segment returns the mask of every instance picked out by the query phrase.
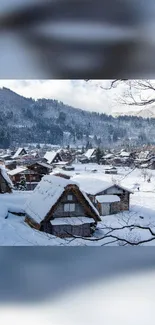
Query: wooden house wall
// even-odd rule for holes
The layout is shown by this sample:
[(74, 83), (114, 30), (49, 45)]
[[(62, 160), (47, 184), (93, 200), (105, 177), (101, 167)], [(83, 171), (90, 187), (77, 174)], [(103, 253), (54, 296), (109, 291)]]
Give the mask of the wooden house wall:
[(39, 182), (40, 180), (40, 176), (38, 174), (34, 174), (30, 173), (28, 174), (24, 173), (21, 173), (11, 176), (11, 178), (14, 184), (16, 184), (20, 182), (21, 181), (21, 177), (24, 176), (25, 176), (26, 180), (26, 182)]
[[(52, 225), (50, 221), (52, 219), (64, 217), (72, 217), (85, 216), (90, 217), (85, 212), (84, 208), (72, 191), (69, 191), (66, 195), (62, 197), (61, 201), (58, 203), (57, 208), (56, 208), (51, 216), (49, 214), (49, 219), (45, 220), (42, 221), (41, 226), (41, 230), (54, 235), (56, 236), (63, 237), (78, 236), (82, 237), (91, 236), (94, 230), (91, 227), (91, 225), (96, 225), (95, 219), (91, 224), (73, 225)], [(74, 203), (75, 205), (75, 211), (67, 212), (64, 211), (64, 204), (66, 204), (67, 203)], [(68, 195), (72, 195), (72, 200), (68, 201)]]
[[(118, 213), (122, 211), (127, 211), (129, 210), (130, 200), (130, 194), (129, 192), (115, 186), (114, 186), (110, 188), (97, 194), (98, 195), (115, 195), (119, 196), (120, 200), (119, 202), (113, 202), (108, 205), (110, 205), (109, 214), (113, 214)], [(97, 202), (95, 202), (95, 196), (89, 195), (89, 197), (101, 215), (107, 215), (106, 213), (107, 209), (106, 205), (105, 207), (105, 214), (103, 212), (103, 210), (101, 204)]]
[(90, 224), (85, 224), (76, 226), (68, 225), (53, 225), (49, 222), (47, 223), (42, 223), (42, 225), (41, 230), (47, 233), (51, 234), (55, 236), (62, 237), (69, 237), (74, 236), (87, 237), (91, 236), (92, 233), (91, 226)]
[[(31, 166), (28, 166), (28, 169), (32, 170), (36, 172), (41, 175), (45, 175), (49, 174), (49, 169), (43, 166), (36, 164), (35, 164)], [(41, 178), (40, 179), (41, 181)]]
[[(71, 192), (70, 191), (69, 195), (71, 194), (73, 196), (73, 200), (69, 201), (68, 201), (67, 197), (68, 195), (65, 196), (61, 201), (57, 207), (57, 208), (53, 214), (54, 219), (55, 218), (66, 217), (70, 216), (71, 217), (81, 216), (85, 216), (85, 212), (83, 207), (82, 206), (78, 201), (75, 195)], [(72, 203), (70, 204), (74, 203), (75, 205), (75, 211), (67, 212), (64, 211), (64, 204), (66, 204), (67, 203)]]
[(120, 199), (120, 202), (115, 202), (111, 204), (111, 213), (114, 214), (112, 213), (117, 213), (123, 211), (128, 211), (129, 209), (130, 198), (130, 194), (128, 192), (124, 192), (126, 193), (119, 195)]
[(116, 188), (118, 187), (114, 186), (110, 188), (103, 192), (108, 195), (117, 195), (122, 194), (124, 190), (120, 189), (122, 188)]
[[(129, 209), (129, 194), (127, 193), (125, 194), (123, 194), (119, 195), (120, 199), (120, 202), (105, 203), (98, 203), (95, 205), (99, 212), (102, 216), (114, 214), (118, 213), (122, 211), (128, 211)], [(109, 209), (107, 209), (107, 206), (109, 206)], [(105, 207), (105, 212), (104, 209), (104, 205)], [(109, 211), (108, 213), (106, 212)]]

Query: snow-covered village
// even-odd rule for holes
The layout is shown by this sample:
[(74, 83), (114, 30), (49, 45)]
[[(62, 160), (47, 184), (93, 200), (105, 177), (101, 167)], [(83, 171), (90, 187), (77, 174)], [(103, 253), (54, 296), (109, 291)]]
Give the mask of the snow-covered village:
[[(149, 134), (145, 137), (137, 135), (137, 143), (134, 137), (126, 138), (124, 143), (117, 135), (117, 140), (107, 142), (102, 138), (96, 143), (92, 135), (87, 137), (87, 141), (79, 143), (76, 139), (66, 142), (66, 137), (63, 143), (58, 141), (48, 141), (43, 138), (37, 142), (32, 141), (21, 141), (9, 138), (9, 143), (4, 143), (5, 135), (3, 134), (0, 139), (3, 143), (0, 147), (0, 245), (9, 246), (124, 246), (155, 245), (155, 147), (154, 140), (148, 142)], [(4, 94), (7, 99), (4, 106), (9, 108), (11, 96), (14, 100), (19, 97), (23, 104), (26, 99), (5, 88), (0, 91), (0, 104), (2, 110), (4, 103)], [(145, 122), (154, 123), (154, 118), (137, 118), (138, 124)], [(9, 120), (17, 118), (16, 128), (21, 130), (21, 117), (17, 116), (13, 118), (13, 112)], [(64, 117), (59, 109), (59, 125), (63, 128)], [(48, 140), (50, 136), (48, 132)]]
[[(27, 152), (25, 148), (19, 148), (9, 161), (4, 159), (10, 154), (1, 155), (0, 200), (0, 245), (102, 245), (133, 245), (142, 244), (153, 245), (155, 234), (155, 219), (154, 221), (155, 207), (154, 199), (155, 191), (155, 170), (152, 163), (151, 154), (147, 151), (138, 153), (135, 162), (141, 163), (141, 167), (130, 167), (130, 153), (123, 150), (117, 154), (106, 154), (100, 159), (100, 163), (95, 162), (98, 154), (98, 149), (89, 149), (81, 155), (78, 150), (58, 149), (47, 151), (43, 157), (40, 157), (37, 150), (37, 159), (33, 149)], [(65, 156), (72, 156), (71, 151), (74, 151), (73, 158), (68, 160), (63, 158)], [(27, 164), (27, 159), (32, 161)], [(111, 162), (117, 159), (117, 163)]]

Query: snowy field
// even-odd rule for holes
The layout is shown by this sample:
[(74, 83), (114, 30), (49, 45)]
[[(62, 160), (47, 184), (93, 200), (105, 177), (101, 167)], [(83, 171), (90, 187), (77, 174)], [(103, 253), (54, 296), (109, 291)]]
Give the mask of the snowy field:
[[(153, 236), (148, 229), (144, 229), (144, 227), (148, 227), (155, 232), (155, 171), (148, 170), (146, 178), (141, 169), (132, 170), (128, 168), (118, 168), (118, 175), (106, 175), (104, 172), (107, 166), (103, 166), (95, 164), (76, 164), (74, 171), (67, 172), (65, 173), (74, 176), (80, 174), (86, 177), (88, 175), (94, 178), (106, 181), (118, 183), (134, 192), (131, 196), (130, 205), (130, 211), (102, 217), (102, 222), (98, 223), (97, 229), (94, 235), (91, 239), (71, 238), (73, 239), (60, 239), (48, 234), (42, 233), (29, 227), (24, 221), (24, 205), (31, 192), (17, 191), (11, 194), (0, 194), (0, 245), (7, 246), (60, 246), (76, 246), (85, 245), (83, 246), (122, 245), (135, 244), (139, 241), (141, 245), (155, 245), (155, 240), (141, 243), (143, 240), (147, 240), (153, 238)], [(131, 225), (135, 225), (139, 227), (128, 227)], [(150, 178), (150, 182), (147, 182), (148, 178)], [(143, 227), (143, 230), (138, 226)], [(124, 238), (126, 242), (123, 241)]]

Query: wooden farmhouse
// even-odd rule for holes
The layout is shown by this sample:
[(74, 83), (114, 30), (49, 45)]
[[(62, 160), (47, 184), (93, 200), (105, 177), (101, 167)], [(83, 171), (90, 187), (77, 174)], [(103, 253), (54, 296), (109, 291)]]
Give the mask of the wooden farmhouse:
[(96, 154), (95, 156), (96, 152), (96, 149), (94, 148), (90, 149), (89, 149), (80, 157), (79, 161), (80, 161), (84, 163), (91, 162), (95, 162), (96, 160)]
[(37, 172), (27, 168), (27, 167), (18, 166), (18, 167), (8, 172), (8, 174), (10, 177), (15, 187), (19, 187), (21, 181), (21, 177), (23, 177), (24, 175), (26, 182), (26, 189), (29, 190), (33, 190), (40, 181), (41, 177), (40, 176)]
[(102, 216), (119, 213), (119, 212), (123, 211), (127, 211), (129, 210), (130, 202), (130, 197), (131, 191), (119, 185), (110, 183), (111, 182), (106, 182), (99, 179), (88, 177), (83, 176), (79, 175), (72, 178), (72, 180), (76, 181), (81, 189), (82, 190), (87, 194), (94, 205)]
[(100, 159), (100, 163), (104, 165), (108, 165), (112, 164), (114, 156), (114, 154), (110, 153), (109, 153), (105, 155)]
[(9, 177), (6, 170), (3, 166), (0, 166), (0, 194), (7, 193), (11, 193), (12, 191), (13, 185), (10, 178)]
[(18, 148), (18, 149), (12, 157), (12, 159), (18, 159), (27, 154), (27, 151), (23, 148)]
[(60, 156), (59, 150), (57, 151), (47, 151), (43, 158), (43, 162), (45, 162), (49, 164), (57, 163), (61, 161), (62, 161), (61, 154)]
[(50, 175), (48, 175), (43, 177), (41, 181), (35, 189), (33, 193), (26, 203), (25, 209), (26, 215), (25, 221), (31, 226), (37, 229), (54, 235), (60, 237), (82, 236), (81, 237), (91, 236), (95, 230), (98, 221), (101, 221), (99, 214), (97, 210), (88, 197), (85, 193), (80, 190), (76, 183), (61, 177)]
[(113, 175), (117, 174), (117, 168), (115, 167), (112, 167), (105, 169), (105, 174), (115, 174)]
[(47, 175), (52, 171), (52, 169), (51, 165), (48, 164), (43, 162), (36, 162), (27, 166), (28, 169), (38, 173), (39, 176), (40, 174), (40, 181), (42, 177), (42, 176)]
[(62, 160), (67, 162), (72, 163), (74, 161), (75, 157), (75, 153), (68, 149), (62, 149), (60, 152), (60, 153)]

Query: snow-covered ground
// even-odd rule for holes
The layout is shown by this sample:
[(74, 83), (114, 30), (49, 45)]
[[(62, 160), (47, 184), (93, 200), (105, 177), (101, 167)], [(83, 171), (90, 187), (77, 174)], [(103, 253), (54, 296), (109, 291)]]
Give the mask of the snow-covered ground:
[[(152, 237), (151, 233), (147, 230), (138, 228), (129, 228), (125, 226), (138, 225), (145, 227), (150, 227), (154, 232), (155, 230), (155, 171), (148, 171), (151, 181), (147, 183), (148, 175), (145, 180), (141, 170), (138, 169), (132, 170), (128, 168), (118, 168), (118, 175), (110, 175), (104, 174), (104, 171), (107, 166), (103, 166), (95, 164), (75, 164), (75, 171), (65, 172), (70, 175), (73, 176), (80, 174), (86, 177), (88, 175), (96, 179), (118, 183), (134, 192), (131, 196), (130, 205), (130, 211), (102, 217), (102, 222), (98, 223), (98, 227), (94, 235), (90, 240), (78, 238), (79, 239), (60, 239), (48, 234), (42, 233), (29, 227), (24, 221), (24, 216), (18, 215), (20, 213), (24, 213), (24, 204), (32, 192), (30, 191), (15, 191), (11, 194), (0, 194), (0, 245), (9, 246), (7, 245), (24, 246), (32, 245), (39, 246), (55, 245), (70, 246), (85, 245), (89, 246), (114, 245), (121, 245), (125, 243), (121, 240), (124, 238), (131, 243), (135, 243)], [(106, 234), (112, 229), (125, 227), (126, 228), (111, 231), (112, 236), (119, 237), (119, 241), (112, 237), (105, 238)], [(145, 245), (155, 245), (155, 240), (145, 243)]]

